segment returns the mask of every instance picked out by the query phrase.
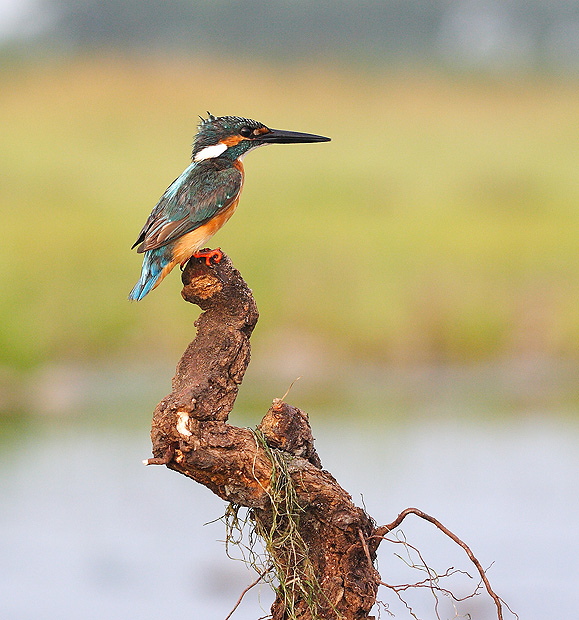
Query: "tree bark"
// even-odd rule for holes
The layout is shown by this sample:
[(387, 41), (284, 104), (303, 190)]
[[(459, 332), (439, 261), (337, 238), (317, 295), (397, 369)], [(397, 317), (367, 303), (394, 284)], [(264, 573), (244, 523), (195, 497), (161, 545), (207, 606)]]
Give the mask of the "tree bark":
[[(499, 620), (503, 618), (500, 599), (491, 589), (482, 567), (465, 543), (432, 517), (414, 508), (404, 510), (393, 523), (377, 528), (370, 516), (354, 505), (350, 496), (322, 466), (316, 451), (307, 414), (279, 399), (275, 400), (255, 431), (230, 425), (228, 419), (250, 359), (250, 337), (259, 317), (252, 293), (227, 256), (217, 264), (208, 266), (203, 259), (190, 259), (182, 275), (184, 300), (199, 306), (204, 311), (196, 322), (197, 334), (178, 363), (170, 394), (160, 402), (154, 413), (151, 434), (154, 456), (147, 464), (162, 464), (201, 483), (228, 502), (249, 508), (253, 528), (264, 540), (269, 560), (267, 568), (274, 570), (278, 584), (271, 612), (272, 620), (357, 620), (374, 618), (368, 615), (376, 601), (378, 586), (382, 583), (374, 565), (378, 544), (410, 513), (433, 523), (464, 549), (475, 564), (497, 607)], [(430, 582), (433, 593), (440, 587)]]
[[(267, 538), (267, 548), (281, 584), (271, 611), (274, 619), (340, 618), (350, 620), (367, 618), (376, 598), (380, 578), (373, 566), (377, 543), (372, 537), (375, 530), (373, 521), (364, 511), (354, 505), (350, 496), (327, 471), (322, 469), (306, 413), (276, 398), (258, 427), (258, 432), (233, 426), (227, 422), (250, 358), (250, 337), (259, 317), (253, 294), (225, 254), (217, 265), (207, 266), (203, 260), (190, 260), (182, 275), (184, 299), (201, 307), (204, 311), (196, 322), (197, 334), (178, 363), (171, 393), (159, 403), (154, 413), (151, 433), (154, 457), (149, 464), (164, 464), (206, 486), (226, 501), (252, 509), (256, 530)], [(290, 503), (287, 496), (287, 486), (275, 488), (284, 474), (291, 485), (293, 495)], [(295, 538), (287, 541), (288, 524), (295, 528)]]

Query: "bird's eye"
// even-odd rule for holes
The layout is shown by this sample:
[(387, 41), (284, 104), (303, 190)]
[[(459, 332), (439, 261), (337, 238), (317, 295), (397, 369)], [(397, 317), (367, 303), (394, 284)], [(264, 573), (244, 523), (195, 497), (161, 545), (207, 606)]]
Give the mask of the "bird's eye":
[(247, 126), (245, 126), (240, 129), (240, 135), (247, 138), (251, 136), (252, 132), (252, 130)]

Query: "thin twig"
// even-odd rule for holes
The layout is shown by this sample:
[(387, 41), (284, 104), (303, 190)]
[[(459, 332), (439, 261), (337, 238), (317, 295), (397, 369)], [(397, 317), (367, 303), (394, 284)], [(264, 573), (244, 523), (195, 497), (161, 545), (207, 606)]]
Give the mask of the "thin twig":
[[(408, 562), (401, 556), (397, 556), (411, 568), (416, 568), (425, 572), (428, 576), (424, 581), (425, 586), (429, 588), (435, 601), (435, 609), (436, 619), (441, 620), (438, 611), (439, 600), (435, 590), (443, 591), (437, 584), (440, 576), (434, 570), (429, 567), (418, 548), (410, 544), (405, 540), (393, 540), (390, 542), (401, 544), (405, 547), (408, 558)], [(416, 565), (410, 553), (409, 549), (413, 550), (417, 555), (422, 564), (420, 565)]]
[[(400, 584), (394, 585), (381, 581), (380, 580), (379, 584), (397, 592), (415, 588), (431, 588), (430, 584), (426, 583), (428, 580), (423, 581), (410, 584)], [(461, 602), (477, 596), (479, 593), (480, 585), (478, 585), (476, 590), (470, 594), (463, 597), (458, 597), (451, 591), (438, 585), (433, 585), (434, 589), (457, 602)], [(446, 575), (441, 575), (441, 577), (448, 576)]]
[(373, 568), (373, 563), (370, 554), (365, 538), (361, 530), (362, 529), (358, 529), (358, 533), (361, 541), (362, 546), (368, 561), (371, 567), (372, 566)]
[(285, 394), (281, 397), (280, 401), (285, 401), (285, 399), (288, 395), (296, 382), (300, 380), (303, 377), (301, 376), (300, 376), (295, 379), (292, 382), (288, 388)]
[(482, 566), (471, 550), (469, 546), (465, 543), (435, 518), (416, 508), (407, 508), (399, 514), (397, 518), (391, 523), (377, 528), (374, 536), (383, 540), (385, 535), (400, 525), (404, 518), (410, 514), (414, 514), (419, 517), (430, 522), (439, 529), (456, 543), (463, 548), (471, 561), (477, 569), (485, 586), (488, 593), (494, 601), (497, 608), (497, 612), (499, 620), (503, 620), (501, 600), (492, 589)]
[(240, 604), (246, 593), (261, 581), (262, 578), (270, 571), (272, 567), (270, 566), (264, 569), (258, 576), (256, 580), (244, 589), (235, 605), (231, 611), (224, 620), (229, 620)]

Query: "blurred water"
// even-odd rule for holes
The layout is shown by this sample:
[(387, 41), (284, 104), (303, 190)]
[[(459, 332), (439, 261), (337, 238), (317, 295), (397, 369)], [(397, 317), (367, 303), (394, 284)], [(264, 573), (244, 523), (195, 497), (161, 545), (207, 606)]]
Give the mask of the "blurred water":
[[(144, 467), (140, 461), (151, 453), (146, 432), (64, 428), (35, 437), (21, 437), (0, 455), (0, 618), (8, 620), (124, 619), (157, 620), (174, 616), (224, 619), (245, 587), (255, 578), (242, 563), (226, 559), (222, 542), (223, 523), (203, 524), (222, 515), (225, 504), (204, 488), (163, 467)], [(579, 428), (573, 423), (545, 412), (507, 422), (459, 421), (444, 416), (414, 421), (404, 426), (357, 427), (354, 419), (349, 427), (311, 420), (323, 463), (352, 494), (358, 505), (362, 500), (378, 522), (389, 522), (406, 506), (416, 506), (433, 515), (468, 542), (485, 567), (495, 562), (488, 574), (495, 589), (523, 618), (576, 618), (579, 607), (579, 529), (576, 522), (579, 509)], [(430, 526), (411, 517), (403, 529), (410, 542), (421, 547), (429, 564), (442, 571), (452, 565), (471, 571), (463, 553)], [(265, 615), (272, 598), (266, 587), (252, 589), (233, 618), (250, 620)], [(392, 583), (403, 577), (403, 563), (392, 555), (402, 549), (393, 545), (383, 547), (378, 558), (383, 579)], [(475, 618), (497, 617), (483, 594), (459, 609)], [(423, 619), (435, 618), (432, 602), (415, 598)], [(407, 611), (397, 610), (392, 593), (383, 590), (381, 597), (401, 619), (409, 617)], [(451, 608), (442, 617), (454, 617)]]

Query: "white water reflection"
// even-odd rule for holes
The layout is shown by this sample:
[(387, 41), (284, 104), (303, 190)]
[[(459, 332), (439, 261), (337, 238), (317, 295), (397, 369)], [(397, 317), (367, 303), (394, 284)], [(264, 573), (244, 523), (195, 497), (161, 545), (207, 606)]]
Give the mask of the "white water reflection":
[[(200, 486), (162, 467), (144, 467), (140, 461), (149, 456), (148, 437), (133, 432), (78, 430), (31, 439), (25, 437), (0, 457), (0, 618), (11, 620), (125, 619), (154, 620), (173, 617), (224, 619), (253, 575), (240, 563), (225, 558), (222, 523), (203, 524), (223, 514), (224, 503)], [(447, 419), (414, 421), (406, 426), (354, 429), (312, 420), (322, 461), (359, 503), (362, 493), (368, 511), (380, 522), (390, 522), (403, 507), (416, 506), (437, 517), (469, 544), (485, 566), (495, 562), (488, 575), (496, 590), (523, 618), (574, 618), (579, 608), (579, 527), (579, 429), (572, 423), (545, 414), (504, 423), (459, 422)], [(471, 570), (462, 552), (426, 524), (413, 519), (403, 526), (410, 541), (423, 549), (429, 562), (441, 571), (452, 565)], [(265, 614), (272, 598), (266, 587), (261, 590), (262, 612), (256, 587), (242, 604), (233, 618), (252, 620)], [(390, 545), (379, 553), (382, 578), (394, 581), (401, 566)], [(459, 610), (479, 619), (495, 618), (492, 605), (482, 595)], [(431, 602), (417, 599), (417, 609), (425, 620), (434, 617)], [(381, 598), (395, 605), (391, 593), (383, 592)], [(396, 618), (410, 617), (396, 608)]]

